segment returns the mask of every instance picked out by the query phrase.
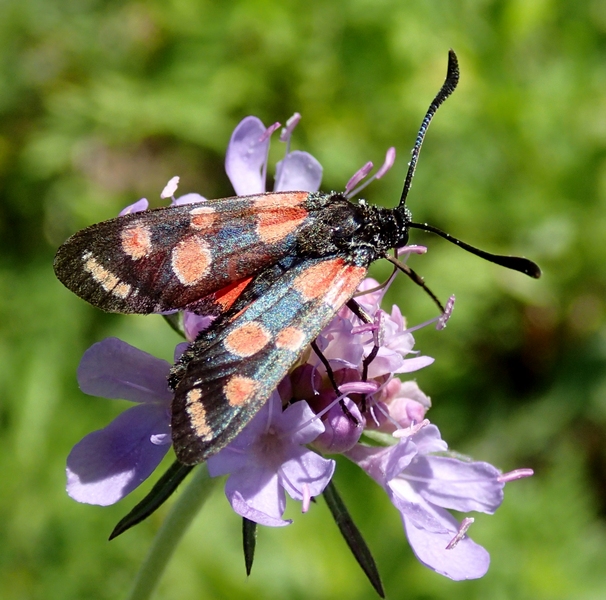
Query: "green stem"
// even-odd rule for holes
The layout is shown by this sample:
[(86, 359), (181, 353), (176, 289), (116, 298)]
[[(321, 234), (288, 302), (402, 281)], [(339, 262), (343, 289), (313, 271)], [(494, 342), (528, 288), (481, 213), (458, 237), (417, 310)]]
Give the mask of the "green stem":
[(189, 527), (191, 522), (201, 509), (213, 488), (214, 481), (209, 478), (207, 467), (204, 463), (196, 468), (189, 484), (173, 505), (158, 533), (137, 575), (127, 600), (148, 600), (155, 590), (164, 571), (178, 544)]

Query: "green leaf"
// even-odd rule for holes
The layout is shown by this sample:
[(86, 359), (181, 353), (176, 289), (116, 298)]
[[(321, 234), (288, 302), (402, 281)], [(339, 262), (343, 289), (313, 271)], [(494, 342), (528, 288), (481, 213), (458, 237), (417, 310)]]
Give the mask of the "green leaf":
[(145, 519), (158, 509), (172, 494), (193, 468), (193, 466), (184, 465), (178, 461), (175, 461), (164, 474), (142, 501), (141, 501), (116, 525), (109, 538), (110, 541)]
[(251, 571), (254, 558), (257, 536), (257, 523), (248, 519), (243, 517), (242, 527), (243, 541), (244, 557), (247, 576), (250, 576)]
[(165, 320), (170, 327), (177, 333), (184, 338), (186, 337), (185, 334), (183, 319), (183, 313), (181, 310), (180, 312), (162, 315)]
[(366, 575), (375, 590), (381, 598), (385, 598), (385, 596), (379, 573), (375, 562), (368, 547), (345, 506), (333, 483), (331, 481), (323, 493), (329, 509), (340, 531), (358, 563)]

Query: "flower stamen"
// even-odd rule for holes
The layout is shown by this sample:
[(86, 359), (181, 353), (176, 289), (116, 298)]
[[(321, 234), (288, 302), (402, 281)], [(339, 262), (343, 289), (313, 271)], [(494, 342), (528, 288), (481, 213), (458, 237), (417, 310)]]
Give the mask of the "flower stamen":
[(507, 483), (516, 480), (528, 477), (534, 475), (534, 471), (529, 468), (523, 468), (512, 471), (503, 474), (498, 477), (498, 481), (502, 483)]
[(380, 179), (393, 165), (395, 161), (396, 153), (394, 146), (387, 149), (384, 163), (374, 175), (369, 180), (352, 190), (355, 185), (367, 176), (373, 166), (373, 162), (369, 162), (357, 172), (354, 175), (348, 182), (345, 189), (345, 197), (348, 199), (356, 195), (376, 179)]
[(175, 176), (170, 179), (162, 191), (160, 195), (161, 199), (165, 199), (170, 198), (174, 201), (174, 194), (178, 188), (180, 178), (179, 176)]
[(446, 550), (450, 550), (455, 548), (458, 544), (464, 537), (466, 533), (469, 528), (474, 522), (474, 518), (467, 517), (462, 520), (458, 532), (448, 544), (446, 547)]

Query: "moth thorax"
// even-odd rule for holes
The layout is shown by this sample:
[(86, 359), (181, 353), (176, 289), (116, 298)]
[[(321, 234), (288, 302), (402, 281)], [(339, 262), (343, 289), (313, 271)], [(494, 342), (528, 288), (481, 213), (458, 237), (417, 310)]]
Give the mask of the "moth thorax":
[(412, 220), (412, 216), (409, 210), (406, 206), (399, 206), (392, 210), (394, 218), (397, 224), (397, 237), (392, 247), (399, 248), (404, 246), (408, 243), (409, 235), (409, 224)]
[(367, 233), (374, 243), (378, 252), (380, 253), (389, 249), (406, 245), (408, 238), (408, 224), (409, 220), (406, 213), (403, 214), (399, 209), (390, 209), (377, 207), (373, 207), (376, 211), (368, 221)]

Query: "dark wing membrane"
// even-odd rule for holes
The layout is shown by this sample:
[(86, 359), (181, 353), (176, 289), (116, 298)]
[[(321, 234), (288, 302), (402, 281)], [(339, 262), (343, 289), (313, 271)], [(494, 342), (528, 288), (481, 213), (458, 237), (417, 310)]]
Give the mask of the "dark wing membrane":
[(366, 273), (366, 267), (348, 264), (345, 258), (333, 258), (306, 260), (286, 271), (255, 301), (207, 338), (203, 336), (190, 347), (178, 369), (183, 371), (177, 383), (172, 408), (172, 431), (173, 443), (178, 459), (185, 464), (195, 464), (201, 462), (228, 444), (253, 417), (304, 351), (328, 323), (337, 311), (353, 294)]
[(169, 207), (125, 215), (88, 227), (69, 238), (58, 250), (54, 264), (56, 275), (64, 285), (83, 299), (106, 311), (126, 313), (149, 313), (188, 308), (202, 298), (237, 281), (247, 278), (294, 252), (296, 232), (309, 216), (306, 206), (308, 192), (286, 192), (213, 200), (201, 203)]

